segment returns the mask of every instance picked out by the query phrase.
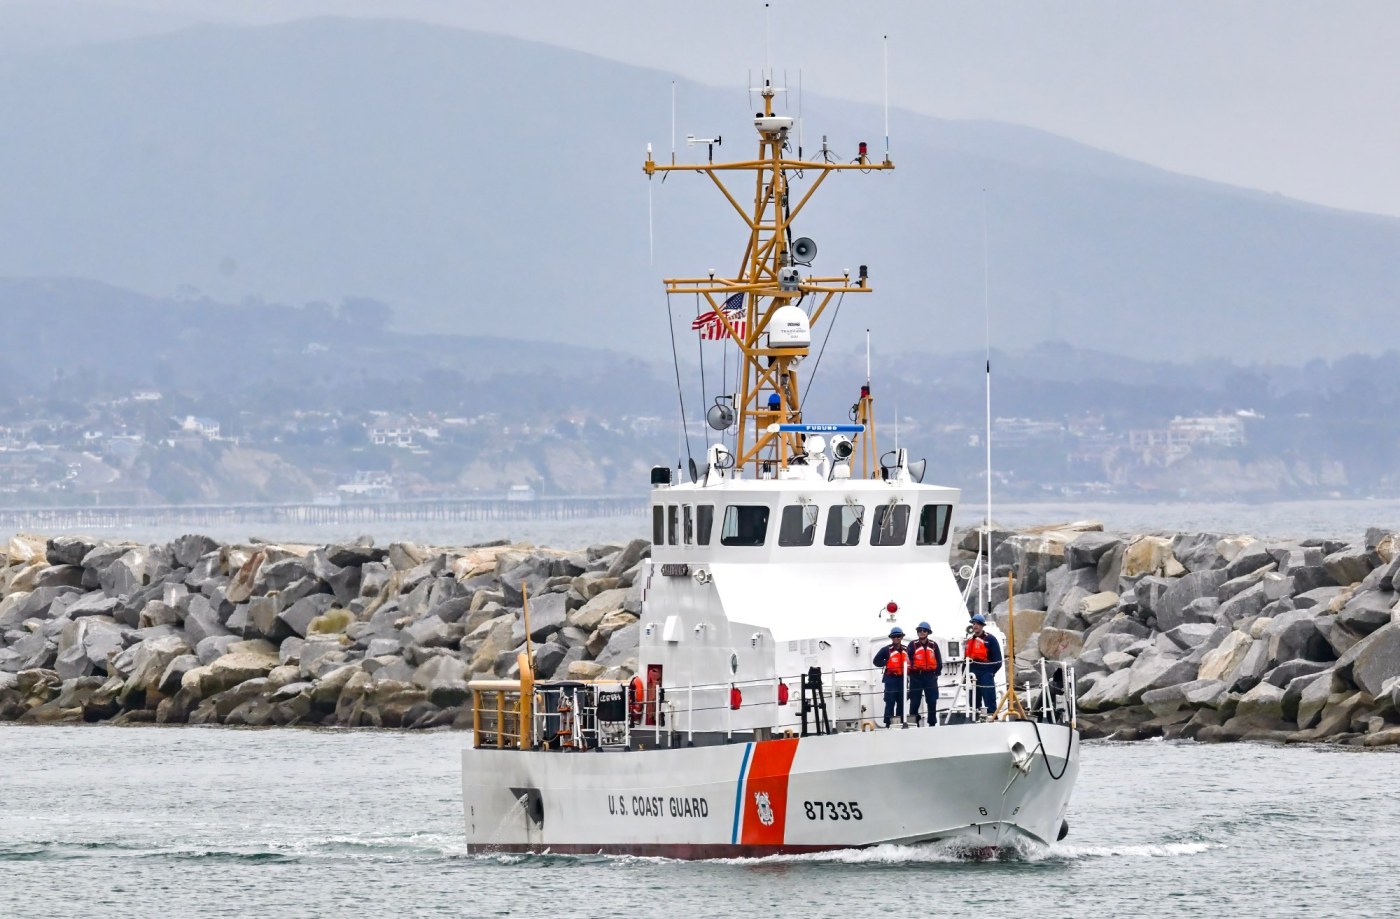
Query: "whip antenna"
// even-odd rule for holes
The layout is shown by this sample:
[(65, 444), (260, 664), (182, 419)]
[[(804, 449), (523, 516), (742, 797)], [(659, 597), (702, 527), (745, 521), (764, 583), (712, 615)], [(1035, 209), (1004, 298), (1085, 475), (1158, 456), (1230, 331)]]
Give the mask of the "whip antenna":
[(883, 72), (884, 82), (884, 123), (885, 157), (887, 163), (890, 159), (889, 103), (889, 73), (888, 36), (884, 35), (883, 39), (884, 61)]
[(985, 367), (985, 418), (986, 506), (987, 562), (984, 573), (987, 585), (987, 599), (990, 600), (990, 580), (991, 576), (990, 553), (991, 549), (990, 540), (992, 517), (992, 452), (991, 447), (992, 431), (991, 398), (990, 333), (989, 271), (988, 240), (985, 189), (983, 189), (982, 211), (981, 215), (983, 252), (983, 276)]
[[(648, 198), (648, 232), (649, 254), (649, 264), (654, 266), (654, 216), (653, 193), (653, 183), (649, 180), (647, 184)], [(651, 160), (652, 150), (650, 142), (647, 146), (648, 159)]]

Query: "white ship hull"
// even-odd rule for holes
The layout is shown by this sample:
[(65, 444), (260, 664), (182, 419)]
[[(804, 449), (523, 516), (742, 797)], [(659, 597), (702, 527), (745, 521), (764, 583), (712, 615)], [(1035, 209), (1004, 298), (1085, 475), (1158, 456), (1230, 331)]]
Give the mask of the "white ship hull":
[(896, 729), (690, 748), (572, 753), (467, 748), (463, 755), (463, 788), (468, 840), (473, 851), (633, 854), (687, 858), (755, 856), (950, 840), (983, 854), (1023, 841), (1048, 844), (1059, 836), (1078, 769), (1079, 738), (1067, 725), (996, 722), (902, 730)]

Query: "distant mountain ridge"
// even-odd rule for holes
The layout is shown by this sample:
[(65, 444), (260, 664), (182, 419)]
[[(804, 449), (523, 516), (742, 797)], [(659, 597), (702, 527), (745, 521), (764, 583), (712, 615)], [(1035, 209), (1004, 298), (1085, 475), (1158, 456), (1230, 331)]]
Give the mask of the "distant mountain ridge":
[[(737, 223), (706, 181), (690, 175), (648, 185), (640, 170), (646, 142), (668, 158), (670, 76), (544, 45), (409, 22), (325, 19), (261, 28), (205, 27), (100, 45), (54, 49), (0, 65), (0, 275), (86, 277), (158, 295), (302, 302), (362, 295), (391, 304), (400, 330), (568, 342), (655, 355), (670, 346), (660, 277), (734, 265)], [(880, 339), (927, 351), (966, 350), (982, 341), (982, 215), (987, 225), (994, 335), (1000, 348), (1024, 348), (1046, 339), (1149, 360), (1190, 361), (1205, 357), (1296, 362), (1389, 347), (1374, 331), (1400, 304), (1400, 220), (1342, 212), (1165, 172), (1030, 129), (982, 122), (945, 122), (897, 111), (893, 129), (894, 174), (833, 178), (799, 226), (820, 243), (820, 271), (869, 263), (876, 294), (847, 303), (842, 331), (871, 327)], [(753, 139), (734, 91), (679, 82), (680, 132), (723, 134), (722, 156), (748, 155)], [(875, 108), (809, 96), (803, 101), (808, 155), (822, 134), (846, 158), (882, 123)], [(691, 302), (670, 304), (688, 350)]]

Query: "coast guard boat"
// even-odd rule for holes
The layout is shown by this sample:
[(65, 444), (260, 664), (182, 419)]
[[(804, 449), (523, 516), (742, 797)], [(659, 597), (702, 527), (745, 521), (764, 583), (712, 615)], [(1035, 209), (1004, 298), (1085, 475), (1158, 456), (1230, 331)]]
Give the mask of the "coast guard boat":
[[(707, 414), (713, 428), (727, 432), (688, 473), (658, 465), (651, 474), (651, 559), (643, 564), (636, 676), (630, 683), (533, 679), (529, 649), (521, 654), (519, 680), (473, 680), (474, 735), (462, 758), (466, 829), (471, 850), (656, 855), (685, 858), (751, 856), (940, 841), (984, 855), (1026, 840), (1044, 844), (1062, 837), (1079, 755), (1071, 664), (1041, 661), (1030, 681), (1015, 678), (1012, 649), (999, 675), (996, 711), (974, 709), (965, 648), (970, 608), (949, 564), (951, 526), (961, 497), (958, 489), (921, 483), (923, 468), (902, 450), (878, 453), (870, 383), (862, 387), (849, 424), (808, 423), (803, 417), (798, 374), (815, 326), (835, 297), (871, 292), (867, 270), (819, 277), (808, 270), (816, 246), (792, 232), (811, 196), (832, 173), (893, 170), (888, 153), (878, 163), (861, 143), (854, 161), (836, 162), (823, 143), (821, 158), (792, 156), (794, 119), (773, 112), (774, 88), (765, 80), (756, 116), (757, 156), (737, 163), (658, 164), (648, 150), (644, 173), (697, 172), (712, 180), (747, 227), (738, 276), (667, 278), (667, 294), (698, 295), (710, 308), (701, 318), (742, 357), (739, 391), (716, 401)], [(896, 624), (909, 633), (928, 621), (945, 660), (934, 725), (883, 724), (882, 674), (871, 662)], [(754, 200), (730, 188), (733, 180), (744, 181)]]

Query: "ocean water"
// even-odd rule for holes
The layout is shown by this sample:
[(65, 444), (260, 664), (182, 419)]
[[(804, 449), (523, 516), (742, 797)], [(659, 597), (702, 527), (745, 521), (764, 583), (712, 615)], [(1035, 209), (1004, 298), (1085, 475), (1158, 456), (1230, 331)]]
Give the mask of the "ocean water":
[[(1134, 502), (1074, 501), (994, 504), (993, 519), (1001, 526), (1021, 527), (1090, 519), (1101, 521), (1108, 530), (1132, 533), (1156, 531), (1201, 531), (1279, 539), (1332, 538), (1354, 541), (1361, 538), (1368, 527), (1379, 526), (1400, 530), (1400, 500), (1390, 499), (1248, 503), (1230, 502)], [(434, 520), (389, 522), (372, 529), (362, 525), (300, 525), (281, 522), (226, 524), (204, 529), (205, 534), (227, 543), (251, 539), (318, 544), (348, 542), (367, 534), (382, 545), (399, 539), (431, 545), (458, 546), (498, 539), (562, 548), (576, 548), (604, 542), (620, 543), (650, 535), (648, 521), (641, 513), (632, 515), (564, 520), (479, 521), (450, 523)], [(188, 525), (106, 527), (81, 534), (106, 539), (161, 543), (191, 530)], [(975, 525), (986, 514), (980, 496), (968, 492), (954, 519), (956, 527)]]
[[(747, 917), (1036, 916), (1392, 916), (1400, 893), (1395, 856), (1400, 843), (1400, 753), (1313, 748), (1175, 743), (1086, 743), (1066, 841), (987, 862), (966, 862), (937, 847), (890, 847), (817, 855), (689, 863), (647, 858), (467, 855), (457, 777), (463, 734), (322, 730), (0, 725), (0, 917), (350, 916)], [(910, 796), (957, 790), (910, 787)]]

